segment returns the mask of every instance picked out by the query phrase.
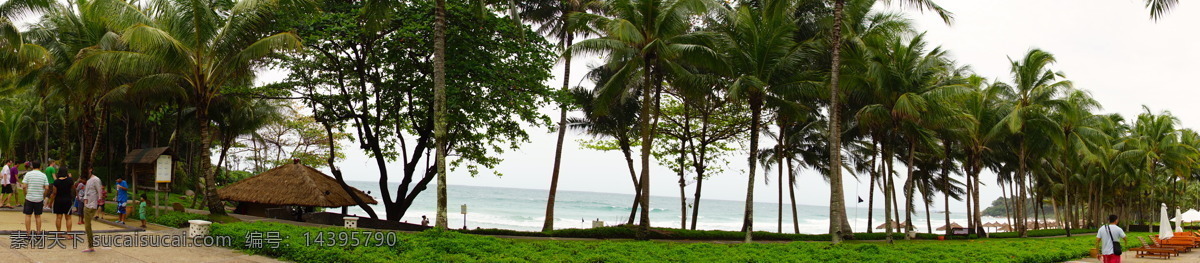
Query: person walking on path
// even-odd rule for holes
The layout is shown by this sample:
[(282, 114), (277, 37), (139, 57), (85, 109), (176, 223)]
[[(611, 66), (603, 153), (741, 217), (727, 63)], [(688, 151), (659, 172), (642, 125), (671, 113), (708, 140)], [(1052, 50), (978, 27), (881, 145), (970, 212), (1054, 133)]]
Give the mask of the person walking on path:
[(31, 215), (36, 221), (36, 229), (42, 232), (42, 222), (40, 217), (43, 212), (45, 194), (49, 186), (46, 180), (45, 174), (39, 171), (39, 163), (35, 161), (29, 165), (30, 171), (27, 172), (23, 182), (24, 188), (26, 192), (23, 212), (25, 215), (25, 226), (28, 233), (31, 229)]
[(73, 231), (69, 212), (75, 201), (75, 189), (72, 185), (73, 180), (70, 179), (70, 173), (63, 172), (51, 186), (50, 191), (53, 202), (51, 203), (52, 211), (55, 216), (55, 223), (56, 231), (62, 231), (61, 227), (65, 221), (67, 232)]
[(127, 219), (128, 213), (127, 209), (126, 209), (129, 198), (128, 183), (121, 178), (117, 178), (115, 182), (115, 186), (118, 192), (116, 200), (117, 209), (118, 217), (117, 223), (124, 224)]
[(84, 225), (86, 236), (87, 249), (82, 252), (95, 252), (94, 245), (94, 233), (92, 227), (92, 223), (97, 210), (100, 204), (99, 202), (103, 188), (101, 180), (92, 173), (92, 169), (90, 169), (83, 174), (89, 178), (85, 186), (84, 205)]
[(11, 161), (6, 161), (2, 169), (0, 169), (0, 208), (12, 208), (14, 207), (9, 205), (9, 199), (16, 199), (14, 192), (14, 185), (16, 182), (15, 177), (11, 173), (10, 167), (14, 163)]
[(1118, 219), (1117, 215), (1109, 215), (1108, 219), (1109, 224), (1102, 227), (1098, 230), (1096, 242), (1101, 252), (1101, 263), (1121, 263), (1120, 251), (1116, 251), (1114, 244), (1118, 238), (1123, 241), (1127, 241), (1125, 232), (1117, 225)]

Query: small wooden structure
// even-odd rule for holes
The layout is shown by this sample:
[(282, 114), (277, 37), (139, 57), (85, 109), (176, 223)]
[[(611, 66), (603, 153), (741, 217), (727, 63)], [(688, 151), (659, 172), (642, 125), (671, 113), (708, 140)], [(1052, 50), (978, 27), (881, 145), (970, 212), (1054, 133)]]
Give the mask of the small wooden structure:
[[(335, 179), (311, 167), (305, 166), (297, 161), (290, 164), (284, 165), (255, 176), (241, 180), (217, 190), (221, 200), (239, 202), (234, 212), (248, 215), (277, 218), (281, 218), (280, 214), (286, 215), (296, 210), (309, 211), (314, 207), (341, 207), (357, 205), (352, 198)], [(367, 204), (377, 204), (374, 199), (360, 190), (350, 187), (351, 191)], [(298, 220), (300, 216), (286, 218)]]
[[(136, 149), (129, 152), (121, 163), (126, 164), (131, 177), (131, 188), (135, 189), (140, 188), (153, 189), (156, 183), (156, 172), (160, 169), (165, 168), (169, 170), (171, 167), (159, 167), (159, 157), (165, 155), (170, 157), (171, 153), (168, 147), (159, 147), (153, 148)], [(170, 166), (169, 157), (166, 165)]]

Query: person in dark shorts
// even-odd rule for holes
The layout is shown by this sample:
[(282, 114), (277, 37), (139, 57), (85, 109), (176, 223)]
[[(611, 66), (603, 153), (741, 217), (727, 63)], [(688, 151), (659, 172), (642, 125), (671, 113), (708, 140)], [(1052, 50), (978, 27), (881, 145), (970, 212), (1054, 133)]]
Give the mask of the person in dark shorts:
[(15, 200), (14, 190), (16, 182), (15, 177), (10, 174), (11, 172), (10, 166), (14, 163), (10, 160), (5, 162), (5, 164), (1, 170), (0, 168), (0, 208), (12, 208), (14, 207), (9, 205), (11, 200)]
[(55, 223), (56, 231), (62, 231), (62, 226), (65, 220), (66, 229), (69, 233), (72, 229), (70, 214), (71, 209), (75, 202), (75, 198), (76, 194), (73, 180), (71, 180), (70, 174), (64, 171), (59, 173), (55, 179), (55, 182), (51, 184), (50, 192), (49, 196), (53, 199), (51, 205), (53, 214), (55, 215)]
[(26, 173), (22, 182), (26, 192), (25, 201), (23, 209), (23, 214), (25, 214), (25, 224), (27, 232), (31, 232), (31, 215), (36, 220), (37, 230), (42, 232), (42, 226), (41, 215), (43, 211), (45, 193), (49, 187), (45, 174), (39, 171), (40, 166), (39, 162), (34, 161), (29, 164), (30, 171)]

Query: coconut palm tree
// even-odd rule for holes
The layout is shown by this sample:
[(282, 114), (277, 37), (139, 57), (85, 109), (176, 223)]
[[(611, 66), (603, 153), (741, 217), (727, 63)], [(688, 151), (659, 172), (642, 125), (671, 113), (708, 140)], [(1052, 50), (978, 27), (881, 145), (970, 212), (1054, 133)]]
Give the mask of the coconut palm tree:
[[(844, 21), (845, 0), (834, 0), (832, 33), (831, 34), (832, 52), (832, 59), (829, 82), (830, 100), (828, 110), (829, 120), (830, 162), (829, 167), (841, 167), (843, 163), (841, 159), (841, 130), (840, 103), (842, 95), (840, 91), (841, 65), (841, 50), (844, 43), (842, 36)], [(845, 205), (841, 173), (841, 169), (832, 169), (830, 179), (831, 188), (830, 209), (830, 216), (831, 222), (846, 221)], [(897, 0), (920, 10), (930, 10), (938, 14), (948, 25), (952, 19), (952, 14), (930, 0)], [(852, 237), (852, 232), (847, 225), (837, 226), (837, 223), (831, 223), (830, 234), (834, 236), (833, 243), (839, 243), (843, 237)], [(884, 0), (885, 3), (891, 0)]]
[(1161, 18), (1178, 4), (1179, 0), (1145, 0), (1145, 5), (1150, 11), (1150, 15), (1152, 19), (1157, 20)]
[[(605, 104), (595, 103), (599, 91), (576, 87), (570, 94), (575, 108), (580, 109), (585, 116), (581, 118), (569, 118), (567, 122), (568, 128), (581, 130), (588, 134), (598, 137), (609, 137), (617, 141), (617, 148), (623, 153), (635, 191), (635, 196), (627, 223), (632, 225), (640, 202), (640, 189), (632, 153), (632, 147), (638, 143), (632, 139), (638, 136), (638, 123), (639, 103), (634, 95), (617, 103), (611, 104)], [(600, 87), (613, 75), (610, 69), (600, 66), (587, 75)], [(595, 107), (609, 107), (605, 110), (600, 110)]]
[[(1094, 125), (1098, 124), (1100, 116), (1093, 115), (1092, 111), (1100, 107), (1099, 103), (1093, 99), (1086, 91), (1075, 90), (1067, 94), (1062, 103), (1056, 107), (1051, 117), (1061, 133), (1053, 137), (1056, 146), (1060, 148), (1057, 152), (1059, 156), (1055, 166), (1063, 191), (1063, 204), (1069, 207), (1071, 203), (1071, 187), (1072, 175), (1080, 168), (1078, 164), (1081, 160), (1093, 158), (1091, 150), (1098, 141), (1108, 140), (1100, 130), (1096, 129)], [(1074, 220), (1069, 213), (1058, 213), (1063, 216), (1064, 228), (1067, 236), (1071, 236), (1071, 230)]]
[(961, 145), (963, 153), (961, 163), (967, 178), (967, 188), (970, 201), (967, 209), (972, 216), (969, 220), (968, 226), (974, 231), (976, 227), (982, 224), (980, 210), (979, 190), (980, 188), (979, 175), (984, 167), (984, 160), (993, 147), (1000, 139), (989, 132), (1002, 123), (998, 122), (1002, 116), (1000, 105), (1003, 99), (1002, 93), (1008, 91), (1007, 86), (1000, 83), (988, 83), (986, 79), (976, 75), (967, 77), (965, 86), (969, 88), (964, 99), (958, 103), (959, 109), (970, 119), (958, 135), (956, 144)]
[(1046, 130), (1052, 127), (1052, 121), (1048, 119), (1047, 114), (1051, 106), (1059, 104), (1061, 97), (1066, 90), (1071, 88), (1071, 81), (1061, 80), (1064, 75), (1049, 68), (1056, 60), (1052, 54), (1038, 49), (1032, 49), (1020, 60), (1010, 60), (1013, 82), (1006, 94), (1012, 96), (1007, 100), (1012, 102), (1007, 108), (1008, 112), (1000, 122), (1005, 124), (993, 128), (992, 134), (1004, 133), (1010, 134), (1015, 147), (1016, 167), (1014, 178), (1018, 186), (1015, 210), (1016, 228), (1022, 237), (1026, 237), (1026, 224), (1025, 198), (1027, 191), (1026, 186), (1029, 173), (1028, 164), (1034, 159), (1034, 153), (1045, 149), (1031, 149), (1029, 145), (1047, 145), (1051, 142), (1046, 141), (1051, 133)]
[(737, 100), (747, 100), (751, 113), (749, 171), (745, 212), (742, 230), (745, 234), (745, 242), (752, 242), (753, 222), (753, 197), (758, 155), (758, 144), (763, 112), (763, 105), (770, 93), (774, 93), (805, 88), (812, 81), (798, 77), (795, 71), (803, 60), (802, 46), (795, 42), (793, 35), (796, 29), (793, 17), (797, 6), (795, 1), (775, 0), (760, 1), (760, 6), (742, 5), (718, 14), (723, 45), (722, 49), (726, 53), (733, 81), (729, 88), (729, 96)]
[(434, 45), (433, 65), (435, 100), (434, 112), (436, 155), (437, 183), (437, 212), (435, 224), (435, 228), (442, 229), (447, 229), (447, 203), (446, 176), (447, 168), (445, 159), (447, 150), (445, 141), (447, 130), (446, 110), (445, 63), (446, 4), (444, 0), (435, 0)]
[[(900, 136), (907, 153), (908, 174), (904, 184), (906, 203), (906, 221), (911, 222), (914, 201), (913, 194), (915, 187), (914, 174), (917, 152), (922, 150), (939, 155), (942, 147), (937, 146), (937, 136), (933, 125), (938, 124), (950, 125), (961, 121), (960, 115), (942, 101), (953, 101), (960, 87), (959, 79), (950, 73), (953, 67), (942, 48), (926, 49), (922, 34), (918, 35), (907, 41), (896, 39), (889, 40), (872, 52), (868, 68), (868, 78), (877, 103), (863, 107), (860, 111), (860, 116), (866, 117), (875, 123), (886, 123), (883, 128), (889, 133)], [(909, 225), (907, 229), (911, 231), (913, 226)]]
[[(560, 48), (564, 49), (574, 43), (574, 39), (577, 35), (590, 32), (572, 24), (570, 17), (577, 13), (599, 13), (604, 3), (599, 0), (549, 0), (547, 1), (530, 1), (523, 3), (529, 5), (522, 9), (522, 15), (523, 19), (538, 25), (538, 33), (556, 38), (560, 41)], [(562, 158), (563, 142), (566, 134), (568, 102), (564, 102), (560, 105), (559, 118), (559, 123), (555, 153), (545, 219), (542, 231), (552, 231), (554, 223), (554, 206)], [(564, 64), (562, 92), (568, 92), (571, 70), (571, 53), (563, 53), (562, 59)]]
[[(589, 54), (602, 54), (608, 58), (604, 66), (616, 69), (613, 78), (601, 87), (596, 102), (602, 105), (614, 103), (631, 89), (641, 88), (640, 126), (641, 168), (639, 183), (641, 190), (641, 212), (639, 237), (644, 239), (649, 227), (649, 174), (654, 125), (651, 120), (657, 120), (657, 103), (666, 76), (672, 71), (682, 68), (678, 63), (685, 59), (707, 65), (718, 65), (719, 57), (716, 52), (700, 44), (699, 34), (694, 34), (690, 20), (692, 15), (705, 13), (712, 4), (706, 0), (614, 0), (606, 3), (607, 16), (588, 13), (575, 13), (572, 24), (594, 29), (602, 37), (584, 40), (573, 45), (565, 52), (572, 55)], [(630, 81), (641, 81), (640, 85), (631, 85)], [(596, 107), (602, 110), (606, 107)]]
[[(311, 4), (302, 0), (293, 1), (287, 0), (216, 2), (177, 0), (155, 0), (148, 4), (149, 8), (111, 17), (113, 25), (120, 31), (119, 38), (112, 39), (129, 50), (101, 50), (85, 54), (72, 69), (73, 75), (78, 76), (91, 71), (105, 75), (142, 76), (133, 82), (137, 85), (161, 85), (182, 87), (186, 95), (188, 104), (196, 109), (195, 117), (201, 137), (200, 145), (204, 149), (212, 148), (214, 138), (209, 110), (227, 87), (249, 84), (253, 77), (255, 68), (266, 63), (265, 58), (279, 53), (302, 48), (299, 37), (289, 32), (270, 32), (268, 28), (280, 15), (278, 10), (297, 10), (285, 7)], [(216, 195), (215, 175), (211, 166), (211, 153), (201, 149), (199, 161), (200, 170), (204, 175), (206, 200), (211, 214), (226, 214), (223, 204)]]

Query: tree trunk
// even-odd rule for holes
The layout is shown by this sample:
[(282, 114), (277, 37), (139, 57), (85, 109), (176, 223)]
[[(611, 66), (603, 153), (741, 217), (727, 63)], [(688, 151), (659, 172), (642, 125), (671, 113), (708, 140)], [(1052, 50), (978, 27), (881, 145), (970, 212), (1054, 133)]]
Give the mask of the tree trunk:
[(631, 147), (627, 137), (623, 135), (617, 138), (622, 152), (626, 160), (627, 166), (634, 186), (635, 194), (633, 204), (626, 225), (633, 225), (640, 202), (640, 194), (641, 188), (640, 188), (632, 157)]
[(1018, 172), (1016, 175), (1019, 193), (1014, 194), (1017, 198), (1015, 204), (1016, 210), (1015, 212), (1016, 220), (1019, 225), (1017, 229), (1019, 236), (1023, 238), (1027, 237), (1026, 228), (1025, 204), (1026, 202), (1025, 198), (1026, 194), (1025, 187), (1025, 178), (1027, 174), (1026, 166), (1027, 150), (1023, 139), (1021, 139), (1018, 159)]
[(830, 105), (828, 109), (829, 118), (830, 184), (831, 189), (830, 198), (830, 225), (829, 232), (832, 237), (832, 244), (839, 244), (843, 238), (853, 238), (853, 234), (846, 222), (846, 214), (841, 173), (842, 162), (841, 157), (840, 118), (839, 113), (841, 105), (839, 101), (840, 89), (839, 85), (840, 71), (840, 57), (842, 38), (842, 26), (845, 0), (834, 0), (832, 43), (832, 58), (830, 76)]
[(777, 208), (778, 216), (778, 226), (777, 233), (782, 233), (783, 205), (783, 187), (784, 183), (783, 178), (784, 171), (783, 170), (783, 162), (785, 157), (783, 155), (784, 144), (786, 143), (786, 131), (784, 128), (784, 121), (782, 119), (779, 121), (780, 131), (779, 137), (780, 139), (776, 148), (777, 149), (776, 153), (778, 178), (777, 181), (779, 193), (778, 194)]
[(875, 168), (877, 156), (877, 143), (875, 138), (873, 136), (871, 144), (872, 148), (870, 166), (870, 176), (871, 176), (869, 185), (868, 216), (866, 230), (867, 233), (873, 233), (873, 216), (874, 194), (876, 186), (876, 178), (880, 175), (875, 172)]
[(437, 172), (437, 207), (435, 227), (443, 230), (448, 228), (447, 207), (447, 171), (446, 160), (447, 150), (446, 146), (447, 124), (447, 108), (445, 78), (445, 33), (446, 27), (445, 0), (435, 0), (434, 46), (434, 77), (435, 100), (434, 139), (436, 151), (435, 168)]
[[(946, 234), (948, 237), (951, 233), (950, 222), (949, 202), (950, 198), (950, 182), (949, 178), (950, 174), (950, 169), (953, 169), (953, 162), (951, 158), (949, 158), (952, 148), (950, 143), (947, 143), (948, 140), (943, 140), (944, 150), (946, 157), (943, 162), (942, 178), (943, 180), (944, 208), (944, 214), (946, 225)], [(969, 212), (968, 215), (968, 220), (967, 227), (971, 230), (968, 232), (974, 232), (974, 230), (971, 226)], [(969, 207), (969, 198), (965, 198)], [(966, 194), (969, 195), (969, 188)], [(968, 185), (970, 179), (968, 177)]]
[(893, 192), (888, 189), (892, 187), (890, 178), (891, 176), (891, 148), (887, 145), (881, 144), (883, 147), (883, 162), (880, 164), (881, 174), (883, 180), (881, 190), (884, 195), (885, 219), (884, 223), (886, 236), (885, 239), (888, 244), (892, 244), (894, 239), (893, 234), (893, 222), (898, 221), (898, 217), (893, 217), (893, 207), (894, 197)]
[[(332, 125), (327, 121), (321, 121), (320, 123), (324, 126), (328, 139), (329, 155), (326, 160), (332, 174), (344, 192), (347, 193), (356, 204), (373, 219), (379, 219), (378, 216), (371, 206), (370, 206), (359, 196), (352, 189), (345, 181), (342, 171), (335, 165), (335, 158), (337, 155), (336, 138), (332, 132)], [(346, 207), (342, 207), (344, 216)]]
[(640, 225), (637, 234), (637, 239), (644, 240), (648, 239), (647, 233), (650, 227), (649, 211), (649, 191), (650, 161), (653, 139), (651, 132), (650, 121), (652, 117), (652, 105), (651, 103), (654, 84), (652, 78), (653, 73), (651, 69), (652, 61), (650, 58), (645, 58), (643, 63), (644, 67), (644, 82), (642, 86), (642, 105), (640, 119), (640, 134), (642, 142), (640, 147), (641, 155), (641, 168), (639, 184), (640, 190), (641, 212)]
[(698, 152), (698, 156), (694, 156), (693, 166), (696, 172), (697, 183), (694, 196), (692, 211), (692, 219), (690, 229), (692, 230), (696, 230), (702, 185), (705, 178), (706, 167), (707, 149), (709, 142), (707, 141), (708, 130), (710, 123), (709, 119), (710, 115), (710, 111), (706, 109), (701, 112), (701, 123), (700, 146), (696, 147), (695, 143), (691, 143), (695, 150), (692, 152)]
[[(929, 202), (922, 202), (926, 204), (925, 205), (926, 218), (927, 226), (927, 233), (933, 234), (933, 231), (931, 223), (931, 214), (929, 210), (930, 206)], [(928, 194), (927, 193), (923, 192), (922, 192), (923, 196)], [(926, 197), (927, 198), (922, 198), (924, 199), (928, 198)]]
[(1002, 192), (1002, 197), (1005, 201), (1003, 203), (1005, 207), (1005, 214), (1009, 222), (1008, 223), (1014, 230), (1016, 226), (1013, 221), (1012, 213), (1012, 209), (1009, 204), (1011, 200), (1006, 193), (1004, 184), (999, 184), (1000, 188)]
[(911, 240), (910, 234), (915, 229), (910, 222), (912, 222), (911, 217), (914, 212), (914, 205), (913, 201), (914, 189), (915, 188), (913, 175), (914, 171), (916, 146), (915, 140), (909, 139), (909, 149), (907, 169), (907, 174), (904, 186), (904, 192), (906, 200), (905, 215), (905, 221), (910, 223), (905, 228), (905, 240)]
[[(567, 104), (564, 102), (560, 107), (559, 123), (551, 181), (547, 203), (546, 214), (542, 232), (552, 231), (554, 227), (554, 207), (557, 189), (560, 173), (560, 168), (562, 160), (562, 154), (566, 130), (567, 114)], [(561, 90), (564, 94), (569, 91), (569, 85), (571, 69), (571, 54), (565, 51), (563, 55), (564, 63), (564, 71), (563, 84)], [(563, 49), (573, 44), (573, 35), (569, 34), (565, 34)], [(562, 21), (564, 24), (567, 22), (564, 15)]]
[(760, 91), (752, 91), (749, 102), (752, 116), (752, 121), (750, 129), (750, 149), (748, 162), (749, 164), (749, 169), (746, 200), (743, 225), (742, 229), (745, 234), (744, 242), (748, 243), (752, 242), (753, 222), (753, 209), (754, 207), (753, 200), (755, 176), (758, 157), (758, 145), (762, 106), (762, 95)]
[(982, 220), (980, 198), (980, 180), (979, 175), (982, 168), (982, 162), (977, 155), (973, 160), (975, 166), (972, 170), (973, 177), (973, 191), (972, 195), (973, 201), (973, 214), (976, 225), (977, 228), (982, 225)]
[[(681, 140), (679, 152), (679, 178), (678, 182), (680, 193), (681, 217), (681, 222), (680, 229), (687, 229), (687, 210), (686, 189), (685, 191), (686, 183), (685, 163), (686, 157), (686, 144)], [(687, 105), (685, 108), (685, 122), (687, 117), (686, 110)]]
[[(794, 231), (795, 234), (799, 234), (798, 217), (796, 201), (795, 192), (795, 183), (796, 179), (791, 159), (789, 158), (787, 161), (788, 174), (789, 182), (789, 195), (790, 195), (792, 215)], [(870, 228), (870, 226), (867, 227)]]
[(210, 151), (212, 143), (213, 137), (210, 119), (208, 115), (208, 101), (202, 101), (196, 112), (197, 119), (201, 136), (200, 157), (198, 161), (200, 165), (200, 171), (204, 174), (205, 178), (204, 187), (205, 185), (205, 199), (211, 215), (225, 215), (226, 213), (224, 206), (217, 194), (216, 187), (216, 179), (215, 172), (212, 168)]

